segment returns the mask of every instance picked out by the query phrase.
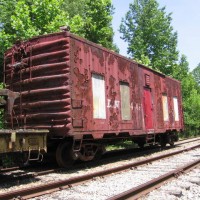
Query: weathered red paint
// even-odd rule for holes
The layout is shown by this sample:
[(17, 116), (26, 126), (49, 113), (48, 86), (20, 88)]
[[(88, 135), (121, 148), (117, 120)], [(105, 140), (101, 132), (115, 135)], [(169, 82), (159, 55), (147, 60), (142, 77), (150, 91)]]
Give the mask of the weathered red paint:
[[(87, 135), (91, 135), (95, 138), (102, 138), (108, 135), (137, 135), (149, 133), (159, 133), (174, 130), (179, 130), (183, 129), (183, 120), (180, 83), (175, 80), (119, 55), (100, 46), (76, 36), (68, 32), (62, 32), (53, 34), (41, 36), (17, 44), (5, 53), (5, 81), (7, 88), (20, 93), (20, 97), (15, 106), (14, 127), (38, 128), (49, 129), (52, 136), (73, 136), (77, 138)], [(92, 84), (92, 73), (103, 75), (105, 81), (106, 119), (93, 119), (93, 113)], [(122, 120), (121, 116), (120, 91), (120, 82), (128, 83), (130, 90), (130, 98), (131, 120)], [(162, 94), (167, 94), (169, 106), (169, 121), (164, 122), (163, 118), (162, 103)], [(180, 121), (175, 123), (173, 113), (173, 96), (178, 97)], [(143, 105), (143, 96), (147, 101)]]
[(153, 111), (151, 91), (149, 88), (144, 88), (144, 97), (143, 97), (144, 99), (143, 104), (144, 112), (145, 126), (146, 130), (151, 131), (155, 130), (154, 129), (153, 122), (154, 117), (153, 115)]

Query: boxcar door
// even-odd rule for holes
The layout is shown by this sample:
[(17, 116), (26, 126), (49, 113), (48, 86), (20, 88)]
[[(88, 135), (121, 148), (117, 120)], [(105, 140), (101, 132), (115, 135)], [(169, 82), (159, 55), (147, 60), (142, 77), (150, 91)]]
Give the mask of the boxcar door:
[(151, 129), (153, 129), (153, 109), (152, 100), (151, 89), (147, 88), (144, 88), (144, 97), (143, 101), (144, 111), (144, 116), (145, 126), (146, 130)]

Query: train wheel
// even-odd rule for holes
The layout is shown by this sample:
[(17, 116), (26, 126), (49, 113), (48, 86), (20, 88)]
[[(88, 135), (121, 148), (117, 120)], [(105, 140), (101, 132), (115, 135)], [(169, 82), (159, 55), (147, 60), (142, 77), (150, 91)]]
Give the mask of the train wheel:
[(160, 137), (160, 142), (159, 142), (162, 148), (166, 147), (167, 141), (166, 137), (167, 136), (163, 135), (161, 136)]
[(137, 143), (140, 148), (143, 149), (145, 144), (145, 142), (141, 141)]
[(56, 153), (56, 159), (57, 163), (60, 167), (64, 167), (65, 168), (71, 166), (77, 159), (72, 149), (72, 143), (64, 141), (65, 142), (60, 143), (57, 148)]
[(78, 153), (79, 159), (82, 161), (90, 161), (94, 159), (98, 149), (97, 145), (93, 144), (82, 144), (81, 149)]
[(100, 159), (102, 155), (106, 152), (105, 146), (104, 145), (100, 145), (98, 148), (97, 153), (96, 151), (95, 158), (96, 160)]
[(173, 147), (175, 146), (174, 143), (174, 136), (173, 135), (169, 135), (168, 138), (168, 142), (172, 148)]
[(167, 144), (165, 141), (162, 141), (160, 144), (162, 148), (165, 148)]

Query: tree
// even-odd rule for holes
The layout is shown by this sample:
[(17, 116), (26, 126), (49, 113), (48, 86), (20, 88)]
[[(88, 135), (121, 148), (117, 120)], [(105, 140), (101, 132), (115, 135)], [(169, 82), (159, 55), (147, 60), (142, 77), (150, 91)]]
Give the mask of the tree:
[(72, 18), (77, 15), (84, 16), (84, 15), (86, 8), (86, 2), (89, 0), (64, 0), (63, 3), (62, 7), (60, 8), (62, 9), (69, 14), (69, 18)]
[(98, 43), (110, 49), (117, 50), (116, 45), (113, 45), (113, 38), (114, 34), (112, 26), (112, 16), (114, 9), (112, 5), (111, 0), (88, 0), (86, 4), (84, 19), (85, 23), (84, 25), (85, 33), (85, 37), (90, 40), (96, 43)]
[(189, 71), (189, 64), (185, 55), (182, 55), (180, 59), (179, 63), (176, 64), (173, 69), (173, 77), (181, 81), (182, 91), (183, 104), (184, 118), (186, 128), (191, 129), (198, 129), (200, 126), (200, 120), (199, 122), (200, 114), (199, 112), (200, 108), (200, 95), (197, 84), (194, 78), (190, 72)]
[(3, 62), (3, 55), (5, 50), (9, 47), (10, 47), (10, 43), (7, 41), (13, 39), (13, 36), (11, 35), (7, 38), (5, 35), (5, 29), (8, 30), (10, 30), (11, 33), (13, 30), (10, 24), (11, 24), (11, 16), (14, 9), (14, 7), (17, 1), (15, 0), (11, 1), (7, 0), (0, 0), (0, 35), (0, 81), (2, 78), (3, 74), (2, 70)]
[(189, 72), (189, 64), (187, 60), (187, 57), (184, 55), (182, 55), (178, 64), (175, 64), (173, 68), (173, 72), (172, 76), (176, 79), (181, 80), (179, 81), (183, 80), (183, 78), (187, 77)]
[(105, 47), (116, 51), (119, 52), (119, 50), (115, 44), (113, 44), (113, 38), (114, 34), (112, 26), (112, 17), (114, 10), (113, 6), (112, 5), (111, 0), (73, 0), (75, 1), (68, 0), (64, 0), (64, 4), (63, 9), (64, 9), (68, 12), (70, 17), (73, 17), (77, 15), (81, 16), (82, 20), (82, 23), (83, 27), (76, 31), (74, 32), (79, 35), (80, 35), (93, 42), (100, 44)]
[(193, 77), (191, 73), (190, 73), (185, 77), (183, 78), (182, 83), (182, 89), (183, 101), (184, 115), (185, 123), (186, 127), (194, 129), (196, 129), (196, 130), (200, 128), (200, 111), (199, 113), (200, 107), (200, 94), (196, 87), (196, 82)]
[(172, 19), (171, 14), (166, 14), (165, 7), (160, 9), (158, 4), (156, 0), (134, 0), (132, 4), (129, 5), (129, 10), (126, 14), (120, 26), (120, 32), (122, 33), (122, 37), (128, 44), (128, 49), (127, 53), (134, 59), (142, 60), (142, 57), (146, 59), (147, 57), (151, 62), (152, 68), (160, 71), (168, 75), (172, 75), (172, 69), (178, 59), (177, 42), (177, 33), (173, 31), (171, 24)]
[(200, 62), (197, 67), (194, 69), (193, 68), (192, 74), (194, 78), (199, 86), (200, 88)]

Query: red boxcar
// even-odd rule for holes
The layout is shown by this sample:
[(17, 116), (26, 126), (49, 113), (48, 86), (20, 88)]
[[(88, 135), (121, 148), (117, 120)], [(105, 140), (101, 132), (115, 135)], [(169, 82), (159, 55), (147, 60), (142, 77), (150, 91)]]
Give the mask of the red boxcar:
[[(5, 53), (5, 83), (9, 89), (20, 93), (20, 97), (14, 108), (14, 112), (15, 126), (20, 128), (49, 129), (49, 144), (58, 145), (56, 154), (58, 162), (61, 166), (65, 166), (67, 162), (71, 158), (85, 160), (91, 160), (102, 147), (103, 142), (113, 141), (115, 139), (130, 138), (135, 142), (142, 146), (146, 143), (160, 143), (163, 147), (169, 142), (172, 146), (177, 137), (177, 132), (183, 130), (183, 118), (180, 82), (164, 75), (117, 54), (91, 42), (74, 35), (66, 31), (58, 33), (36, 37), (27, 41), (16, 43), (14, 47)], [(64, 151), (71, 152), (66, 155), (62, 155)]]

